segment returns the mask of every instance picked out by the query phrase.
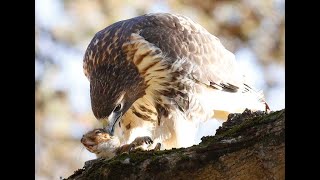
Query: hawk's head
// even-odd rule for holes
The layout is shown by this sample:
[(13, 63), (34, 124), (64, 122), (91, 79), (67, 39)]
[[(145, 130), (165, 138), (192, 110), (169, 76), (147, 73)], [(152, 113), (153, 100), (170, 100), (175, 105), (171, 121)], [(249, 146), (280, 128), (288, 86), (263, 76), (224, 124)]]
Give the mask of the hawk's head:
[(118, 31), (124, 31), (125, 29), (118, 27), (122, 22), (118, 22), (97, 33), (92, 40), (89, 45), (84, 56), (84, 71), (90, 82), (90, 93), (92, 110), (96, 118), (102, 122), (104, 127), (113, 135), (115, 123), (118, 123), (122, 116), (138, 98), (142, 97), (145, 93), (146, 86), (143, 78), (132, 61), (127, 60), (127, 55), (122, 49), (122, 44), (125, 42), (128, 35)]
[(136, 69), (133, 67), (126, 67), (131, 65), (127, 63), (127, 66), (119, 66), (115, 64), (106, 64), (95, 69), (90, 76), (90, 89), (91, 103), (92, 109), (94, 114), (97, 119), (103, 121), (104, 127), (108, 129), (109, 133), (113, 134), (115, 124), (118, 123), (121, 117), (130, 107), (134, 101), (143, 96), (145, 92), (144, 82), (139, 73), (134, 71)]

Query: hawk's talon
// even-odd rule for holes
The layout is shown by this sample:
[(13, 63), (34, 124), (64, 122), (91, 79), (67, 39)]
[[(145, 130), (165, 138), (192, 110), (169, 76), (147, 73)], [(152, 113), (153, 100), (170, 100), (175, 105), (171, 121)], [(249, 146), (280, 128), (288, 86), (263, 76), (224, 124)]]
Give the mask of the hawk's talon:
[(147, 144), (153, 144), (153, 140), (148, 136), (143, 136), (145, 137), (137, 138), (137, 140), (136, 144), (139, 145), (143, 145), (144, 143)]
[(157, 143), (154, 149), (152, 150), (156, 151), (160, 151), (161, 145), (161, 143)]

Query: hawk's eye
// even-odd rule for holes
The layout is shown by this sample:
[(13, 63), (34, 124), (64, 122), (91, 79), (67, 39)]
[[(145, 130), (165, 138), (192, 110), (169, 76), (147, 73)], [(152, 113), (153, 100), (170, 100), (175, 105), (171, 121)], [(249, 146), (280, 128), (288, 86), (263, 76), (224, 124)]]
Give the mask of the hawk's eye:
[(101, 131), (100, 130), (96, 130), (95, 133), (97, 135), (101, 133)]
[(120, 111), (122, 106), (120, 105), (122, 104), (119, 104), (114, 108), (113, 112), (119, 112)]

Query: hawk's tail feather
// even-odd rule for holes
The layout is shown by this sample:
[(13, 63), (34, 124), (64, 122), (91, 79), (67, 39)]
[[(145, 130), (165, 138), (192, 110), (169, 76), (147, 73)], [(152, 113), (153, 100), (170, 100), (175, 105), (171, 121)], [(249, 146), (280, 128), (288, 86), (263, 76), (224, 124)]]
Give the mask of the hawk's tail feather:
[(236, 92), (227, 91), (223, 90), (219, 90), (217, 89), (213, 91), (211, 91), (210, 95), (206, 96), (207, 98), (208, 96), (212, 97), (210, 101), (213, 112), (213, 118), (221, 118), (225, 120), (226, 120), (227, 115), (230, 113), (242, 113), (246, 108), (250, 109), (254, 111), (260, 110), (262, 111), (266, 111), (270, 110), (270, 109), (264, 97), (263, 91), (258, 91), (246, 84), (243, 84), (245, 85)]
[(259, 101), (265, 105), (265, 111), (268, 112), (266, 111), (270, 110), (270, 108), (265, 99), (265, 97), (263, 91), (261, 90), (258, 91), (252, 87), (246, 84), (244, 84), (245, 88), (243, 92), (243, 93), (247, 93), (248, 92), (256, 94), (257, 97)]

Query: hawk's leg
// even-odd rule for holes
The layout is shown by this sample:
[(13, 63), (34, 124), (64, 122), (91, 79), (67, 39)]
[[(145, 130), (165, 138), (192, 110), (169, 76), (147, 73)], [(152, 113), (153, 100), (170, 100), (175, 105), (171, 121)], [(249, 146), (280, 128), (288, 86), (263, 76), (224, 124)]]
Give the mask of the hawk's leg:
[(148, 136), (143, 136), (145, 137), (137, 137), (129, 146), (129, 153), (135, 151), (139, 149), (140, 150), (144, 150), (139, 146), (141, 146), (145, 144), (153, 144), (153, 143), (152, 139)]

